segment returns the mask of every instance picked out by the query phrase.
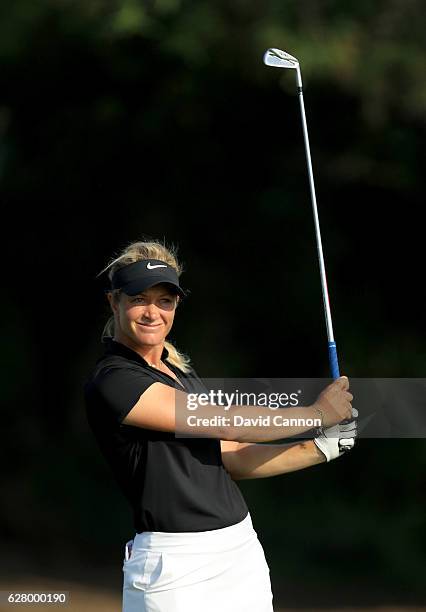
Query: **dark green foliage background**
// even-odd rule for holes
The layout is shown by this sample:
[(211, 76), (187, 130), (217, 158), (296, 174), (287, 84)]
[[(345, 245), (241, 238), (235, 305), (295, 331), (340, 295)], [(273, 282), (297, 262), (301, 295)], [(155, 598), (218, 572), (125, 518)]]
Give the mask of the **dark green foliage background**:
[[(66, 556), (82, 564), (121, 561), (122, 541), (133, 534), (130, 514), (96, 448), (85, 421), (81, 389), (85, 377), (102, 348), (98, 340), (108, 312), (96, 273), (128, 242), (146, 236), (177, 244), (186, 269), (181, 282), (193, 292), (179, 311), (172, 338), (203, 376), (327, 376), (326, 338), (300, 119), (293, 74), (264, 68), (260, 59), (267, 46), (283, 47), (300, 59), (333, 315), (343, 374), (355, 377), (423, 377), (425, 373), (424, 270), (425, 73), (424, 8), (420, 0), (353, 1), (282, 1), (128, 0), (18, 1), (0, 5), (0, 191), (3, 208), (3, 341), (2, 394), (5, 401), (1, 521), (5, 542), (30, 542), (32, 554), (47, 564), (58, 540)], [(267, 480), (241, 483), (270, 563), (275, 593), (285, 601), (335, 600), (350, 576), (345, 603), (372, 600), (382, 603), (424, 598), (425, 534), (424, 507), (426, 448), (423, 440), (361, 441), (353, 454), (334, 464)]]

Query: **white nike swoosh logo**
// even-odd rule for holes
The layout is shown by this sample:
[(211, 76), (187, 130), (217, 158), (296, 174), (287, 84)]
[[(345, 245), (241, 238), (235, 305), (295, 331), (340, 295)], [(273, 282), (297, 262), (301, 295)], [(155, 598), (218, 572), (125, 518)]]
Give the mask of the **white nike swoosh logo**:
[(161, 267), (167, 267), (167, 265), (160, 264), (156, 265), (152, 265), (149, 261), (146, 267), (148, 268), (146, 269), (153, 269)]

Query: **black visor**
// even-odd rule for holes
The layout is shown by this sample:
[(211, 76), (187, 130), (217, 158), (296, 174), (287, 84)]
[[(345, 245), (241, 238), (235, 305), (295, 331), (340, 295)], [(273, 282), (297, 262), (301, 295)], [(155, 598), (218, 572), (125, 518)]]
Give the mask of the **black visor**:
[(184, 297), (186, 292), (179, 286), (179, 280), (178, 275), (175, 269), (162, 261), (153, 259), (141, 260), (125, 266), (116, 271), (113, 275), (111, 282), (111, 288), (106, 291), (119, 289), (128, 295), (135, 295), (142, 292), (148, 288), (161, 283), (166, 283), (173, 286), (174, 292)]

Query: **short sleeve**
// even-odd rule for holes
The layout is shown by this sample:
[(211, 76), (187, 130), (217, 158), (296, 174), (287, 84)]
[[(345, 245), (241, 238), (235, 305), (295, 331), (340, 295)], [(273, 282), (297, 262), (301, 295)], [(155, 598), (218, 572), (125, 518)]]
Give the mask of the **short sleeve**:
[(114, 367), (101, 370), (93, 381), (93, 387), (98, 399), (103, 407), (115, 421), (121, 424), (124, 419), (138, 401), (140, 397), (152, 384), (156, 382), (152, 377), (140, 371), (140, 369)]

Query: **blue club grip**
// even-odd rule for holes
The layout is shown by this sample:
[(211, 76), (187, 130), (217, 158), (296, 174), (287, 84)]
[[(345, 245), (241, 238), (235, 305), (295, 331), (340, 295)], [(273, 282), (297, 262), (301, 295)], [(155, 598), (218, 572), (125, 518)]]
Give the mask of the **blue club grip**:
[(329, 356), (329, 360), (332, 378), (336, 379), (340, 377), (339, 367), (337, 354), (336, 343), (334, 342), (329, 342), (328, 345)]

